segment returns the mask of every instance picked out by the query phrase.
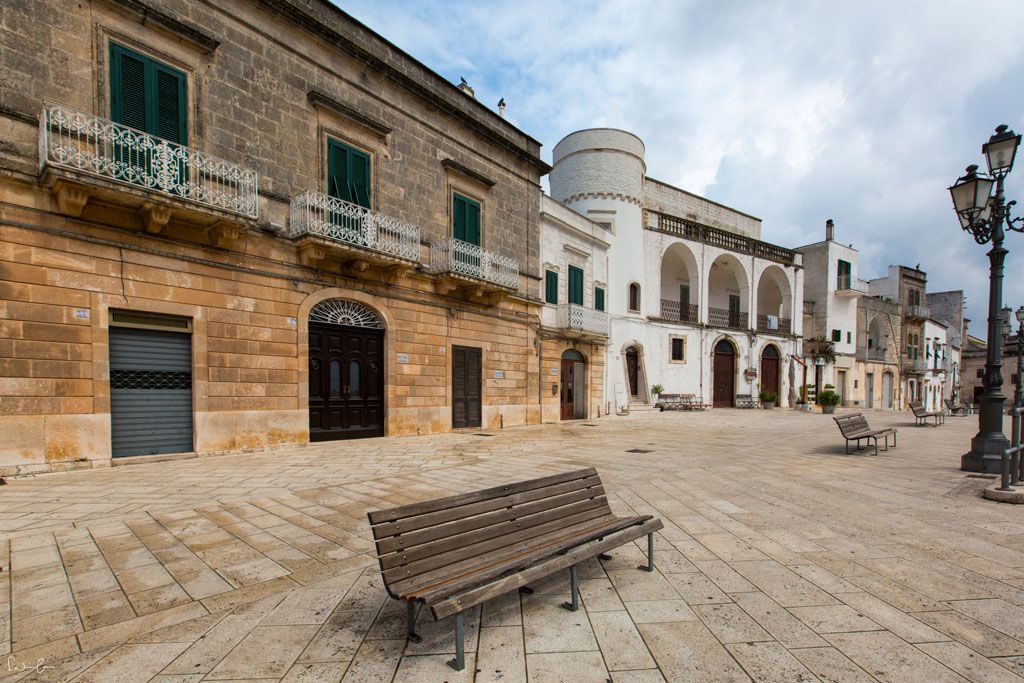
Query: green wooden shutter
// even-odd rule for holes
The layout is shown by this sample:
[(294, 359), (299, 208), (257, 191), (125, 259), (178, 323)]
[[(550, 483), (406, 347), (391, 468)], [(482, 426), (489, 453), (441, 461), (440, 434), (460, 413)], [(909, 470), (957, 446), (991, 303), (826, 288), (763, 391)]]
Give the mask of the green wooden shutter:
[(545, 302), (551, 304), (558, 304), (558, 276), (557, 272), (548, 270), (545, 274)]
[(729, 308), (730, 314), (734, 314), (738, 315), (740, 312), (740, 297), (737, 295), (730, 295), (729, 300)]
[(480, 203), (458, 194), (453, 194), (453, 238), (480, 246)]
[(349, 171), (350, 166), (348, 161), (349, 151), (347, 147), (332, 139), (328, 139), (327, 162), (327, 186), (328, 195), (348, 202), (352, 201)]
[(349, 161), (349, 177), (351, 182), (353, 202), (366, 208), (370, 208), (370, 156), (361, 151), (350, 148), (348, 153)]
[(153, 123), (152, 134), (182, 145), (187, 145), (187, 123), (186, 86), (185, 75), (179, 71), (152, 61), (151, 66), (153, 74)]
[(605, 311), (605, 289), (598, 287), (594, 291), (594, 308), (599, 311)]
[(457, 194), (453, 196), (453, 237), (459, 240), (466, 241), (467, 204), (465, 198)]
[(683, 307), (689, 306), (690, 300), (690, 288), (689, 284), (680, 285), (680, 298), (681, 310), (688, 312), (688, 309)]
[(481, 244), (480, 209), (480, 204), (471, 200), (466, 200), (467, 208), (466, 233), (466, 241), (478, 246)]
[(116, 44), (110, 43), (110, 71), (111, 117), (114, 122), (143, 131), (147, 131), (147, 85), (146, 73), (149, 60)]
[(571, 304), (583, 305), (583, 270), (577, 267), (569, 265), (568, 292), (568, 302)]

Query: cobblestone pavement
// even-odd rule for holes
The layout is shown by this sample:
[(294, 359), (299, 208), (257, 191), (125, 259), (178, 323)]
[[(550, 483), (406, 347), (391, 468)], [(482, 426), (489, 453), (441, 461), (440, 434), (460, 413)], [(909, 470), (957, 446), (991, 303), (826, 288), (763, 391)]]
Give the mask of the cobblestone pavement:
[[(336, 443), (43, 476), (0, 487), (0, 680), (128, 680), (451, 681), (475, 678), (480, 681), (720, 681), (1003, 681), (1024, 677), (1024, 509), (981, 500), (979, 491), (991, 481), (958, 471), (959, 457), (977, 426), (975, 418), (949, 418), (945, 427), (914, 428), (908, 414), (871, 413), (872, 424), (900, 427), (899, 447), (881, 455), (846, 455), (830, 417), (781, 410), (653, 414), (501, 431)], [(382, 590), (365, 516), (368, 510), (586, 466), (598, 467), (616, 512), (658, 515), (666, 526), (656, 537), (656, 573), (638, 572), (645, 545), (642, 541), (580, 566), (583, 609), (573, 614), (558, 607), (569, 591), (566, 575), (536, 584), (533, 596), (511, 595), (474, 609), (467, 620), (467, 669), (459, 675), (444, 664), (454, 651), (451, 621), (421, 622), (422, 644), (403, 642), (403, 612)]]

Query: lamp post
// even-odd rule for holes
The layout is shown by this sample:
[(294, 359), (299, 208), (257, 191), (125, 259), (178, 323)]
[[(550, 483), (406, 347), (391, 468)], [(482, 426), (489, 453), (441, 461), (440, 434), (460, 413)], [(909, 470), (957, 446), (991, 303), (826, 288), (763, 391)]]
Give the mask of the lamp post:
[(1007, 251), (1003, 246), (1006, 230), (1024, 232), (1024, 219), (1010, 217), (1010, 210), (1016, 201), (1005, 203), (1004, 180), (1011, 170), (1021, 138), (1005, 125), (1001, 125), (982, 147), (989, 169), (989, 174), (977, 173), (977, 165), (968, 166), (965, 174), (949, 189), (962, 229), (970, 234), (978, 244), (993, 244), (988, 253), (990, 264), (990, 280), (986, 367), (983, 379), (984, 390), (979, 398), (979, 432), (972, 438), (970, 451), (961, 457), (961, 470), (994, 473), (1000, 472), (1002, 453), (1010, 444), (1002, 430), (1004, 396), (1001, 392), (1001, 364), (1002, 348), (1000, 331), (1004, 264)]
[(1018, 358), (1017, 371), (1014, 380), (1015, 387), (1014, 400), (1014, 407), (1022, 407), (1024, 400), (1024, 391), (1022, 391), (1022, 383), (1024, 383), (1024, 377), (1022, 377), (1022, 361), (1024, 361), (1024, 304), (1016, 310), (1015, 315), (1018, 325), (1016, 344)]

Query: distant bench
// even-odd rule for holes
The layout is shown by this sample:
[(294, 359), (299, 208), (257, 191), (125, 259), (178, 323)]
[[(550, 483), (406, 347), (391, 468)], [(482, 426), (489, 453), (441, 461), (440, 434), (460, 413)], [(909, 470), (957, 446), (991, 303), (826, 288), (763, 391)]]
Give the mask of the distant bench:
[(647, 535), (647, 563), (639, 568), (654, 572), (653, 534), (665, 525), (651, 515), (620, 517), (613, 515), (596, 469), (589, 468), (390, 509), (368, 512), (385, 587), (392, 598), (406, 602), (408, 640), (421, 641), (414, 629), (416, 603), (431, 608), (435, 621), (454, 615), (456, 658), (448, 663), (458, 671), (464, 668), (464, 610), (518, 589), (529, 593), (528, 584), (569, 568), (571, 601), (564, 606), (575, 612), (579, 603), (577, 564), (591, 558), (610, 559), (603, 553)]
[(862, 412), (833, 418), (845, 439), (846, 454), (850, 454), (849, 443), (856, 440), (856, 449), (860, 450), (860, 440), (866, 440), (870, 446), (872, 440), (874, 441), (875, 455), (878, 455), (878, 437), (884, 437), (884, 451), (889, 449), (888, 436), (892, 436), (893, 442), (892, 444), (895, 448), (897, 430), (893, 428), (878, 430), (872, 430)]
[(709, 406), (705, 403), (699, 402), (694, 394), (677, 394), (673, 393), (667, 394), (659, 394), (658, 402), (654, 405), (662, 411), (667, 410), (704, 410)]
[(736, 394), (736, 408), (755, 409), (759, 407), (759, 401), (750, 394)]
[(928, 418), (933, 418), (935, 427), (944, 423), (945, 419), (943, 411), (927, 411), (921, 403), (910, 403), (909, 405), (915, 417), (915, 426), (925, 426)]

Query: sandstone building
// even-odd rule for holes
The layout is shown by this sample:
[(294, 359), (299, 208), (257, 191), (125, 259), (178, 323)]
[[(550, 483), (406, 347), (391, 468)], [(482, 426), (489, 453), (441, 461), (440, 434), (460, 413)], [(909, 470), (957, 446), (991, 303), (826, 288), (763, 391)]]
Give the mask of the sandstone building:
[(185, 451), (208, 452), (288, 442), (536, 423), (559, 396), (550, 392), (548, 374), (565, 348), (541, 333), (540, 179), (546, 172), (539, 143), (325, 0), (244, 0), (237, 2), (91, 0), (75, 3), (41, 0), (0, 5), (0, 205), (0, 475), (107, 463), (114, 457)]
[(651, 404), (653, 385), (661, 385), (666, 393), (692, 394), (696, 400), (722, 407), (733, 406), (741, 394), (756, 396), (762, 390), (777, 394), (780, 405), (789, 405), (795, 358), (800, 353), (802, 285), (801, 254), (760, 240), (761, 220), (646, 176), (643, 141), (631, 133), (602, 127), (574, 132), (556, 144), (550, 182), (552, 198), (602, 226), (608, 254), (607, 288), (602, 288), (602, 302), (611, 320), (604, 394), (609, 408), (614, 411)]

